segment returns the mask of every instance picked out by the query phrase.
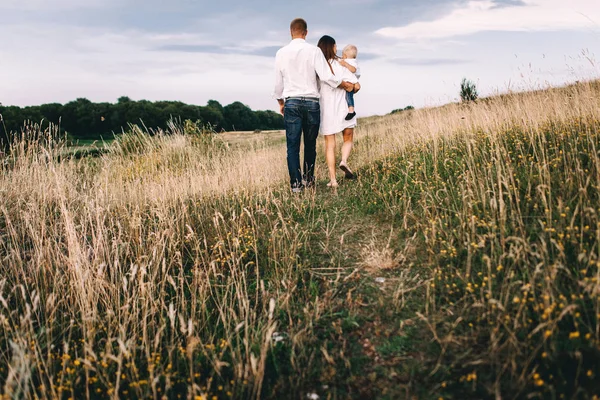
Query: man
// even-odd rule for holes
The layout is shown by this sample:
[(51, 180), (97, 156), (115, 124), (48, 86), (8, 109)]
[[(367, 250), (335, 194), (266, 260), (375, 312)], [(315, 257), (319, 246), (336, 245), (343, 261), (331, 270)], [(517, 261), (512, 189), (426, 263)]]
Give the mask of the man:
[[(291, 43), (279, 50), (276, 56), (276, 81), (274, 95), (280, 106), (280, 111), (284, 116), (284, 120), (286, 131), (287, 153), (287, 159), (291, 188), (294, 193), (300, 193), (306, 186), (310, 187), (314, 186), (314, 174), (316, 155), (316, 142), (320, 124), (319, 88), (317, 79), (333, 87), (339, 87), (351, 92), (355, 86), (334, 75), (330, 66), (319, 48), (306, 42), (308, 32), (306, 20), (296, 18), (290, 25), (292, 39)], [(304, 133), (304, 165), (302, 170), (300, 163), (300, 141)]]

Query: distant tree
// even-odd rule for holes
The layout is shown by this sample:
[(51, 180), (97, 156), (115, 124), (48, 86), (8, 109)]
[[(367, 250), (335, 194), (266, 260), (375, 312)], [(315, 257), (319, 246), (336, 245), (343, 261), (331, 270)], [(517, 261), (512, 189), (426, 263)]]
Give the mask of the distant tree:
[(57, 103), (50, 103), (48, 104), (44, 104), (39, 107), (39, 111), (43, 118), (49, 122), (54, 124), (58, 124), (60, 122), (61, 114), (64, 105)]
[(223, 107), (218, 101), (214, 100), (209, 100), (207, 104), (207, 107), (218, 110), (219, 111), (222, 113), (223, 111)]
[(93, 138), (97, 136), (97, 132), (94, 132), (94, 124), (95, 120), (94, 105), (91, 101), (85, 98), (79, 98), (74, 101), (69, 102), (63, 106), (61, 123), (64, 130), (80, 138)]
[(116, 103), (94, 103), (87, 99), (81, 98), (63, 105), (55, 103), (26, 107), (0, 106), (1, 121), (0, 126), (0, 140), (6, 145), (10, 140), (9, 136), (10, 132), (18, 132), (22, 129), (24, 121), (40, 122), (58, 124), (63, 132), (67, 132), (73, 138), (97, 139), (110, 137), (114, 133), (118, 134), (131, 123), (139, 124), (143, 121), (144, 125), (150, 129), (158, 128), (166, 129), (169, 119), (197, 121), (202, 126), (209, 125), (215, 131), (238, 129), (243, 130), (256, 130), (282, 129), (283, 125), (283, 117), (272, 111), (253, 111), (244, 104), (237, 102), (224, 107), (217, 101), (211, 99), (206, 106), (191, 105), (176, 101), (163, 101), (153, 102), (145, 100), (135, 101), (123, 95)]
[(201, 120), (206, 124), (208, 124), (216, 130), (218, 131), (222, 128), (224, 121), (224, 117), (222, 112), (216, 109), (209, 107), (205, 107), (201, 109)]
[(202, 120), (209, 124), (217, 131), (221, 130), (225, 122), (224, 112), (224, 108), (218, 101), (214, 100), (209, 100), (206, 107), (202, 108)]
[(401, 113), (399, 112), (414, 110), (415, 108), (414, 106), (410, 105), (404, 108), (392, 110), (391, 114)]
[(243, 131), (248, 130), (253, 130), (258, 123), (258, 118), (249, 107), (240, 102), (235, 102), (223, 108), (223, 113), (226, 123), (224, 127), (227, 130), (239, 130)]
[(262, 130), (279, 129), (283, 129), (284, 127), (282, 118), (280, 114), (275, 112), (271, 110), (265, 111), (256, 111), (255, 114), (259, 122), (254, 126), (254, 129)]
[(4, 121), (5, 115), (5, 108), (0, 102), (0, 153), (6, 152), (8, 150), (9, 144), (9, 138), (5, 120)]
[(2, 106), (0, 109), (0, 113), (2, 116), (2, 124), (0, 124), (0, 128), (3, 132), (2, 137), (3, 137), (4, 145), (7, 146), (10, 140), (10, 132), (17, 132), (22, 125), (25, 120), (24, 114), (22, 109), (18, 107), (14, 106)]
[(462, 82), (461, 80), (460, 96), (463, 103), (475, 102), (478, 98), (478, 93), (476, 85), (473, 81), (468, 80), (467, 78), (463, 78)]

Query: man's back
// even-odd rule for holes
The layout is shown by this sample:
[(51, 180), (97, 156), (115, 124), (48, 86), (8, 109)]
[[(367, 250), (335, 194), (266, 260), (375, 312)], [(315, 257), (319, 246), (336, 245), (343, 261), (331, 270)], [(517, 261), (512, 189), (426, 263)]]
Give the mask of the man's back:
[(316, 51), (321, 51), (315, 46), (308, 43), (302, 39), (294, 39), (291, 43), (278, 51), (276, 58), (276, 62), (283, 76), (283, 82), (284, 86), (283, 95), (284, 98), (296, 96), (311, 97), (319, 97), (317, 79), (315, 68)]
[(318, 78), (331, 86), (336, 87), (341, 83), (341, 80), (333, 75), (320, 49), (317, 47), (308, 43), (303, 39), (293, 39), (292, 42), (278, 51), (276, 57), (276, 82), (274, 94), (275, 98), (282, 99), (293, 97), (308, 97), (319, 98)]

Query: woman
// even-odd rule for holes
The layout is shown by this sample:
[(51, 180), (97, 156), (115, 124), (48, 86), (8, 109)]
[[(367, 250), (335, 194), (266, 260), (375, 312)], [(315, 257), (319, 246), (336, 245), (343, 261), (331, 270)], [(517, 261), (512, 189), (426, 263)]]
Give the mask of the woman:
[[(321, 85), (320, 90), (321, 124), (321, 132), (325, 139), (325, 151), (330, 180), (327, 186), (335, 188), (338, 184), (336, 179), (335, 152), (336, 143), (335, 138), (335, 134), (342, 132), (343, 136), (342, 157), (339, 167), (345, 174), (346, 178), (351, 179), (356, 177), (348, 166), (347, 162), (353, 146), (353, 139), (354, 129), (357, 124), (356, 116), (350, 120), (345, 120), (348, 110), (348, 106), (346, 100), (346, 93), (343, 89), (337, 88), (333, 88), (328, 85)], [(329, 36), (324, 36), (318, 41), (318, 46), (322, 51), (325, 57), (328, 61), (335, 75), (340, 76), (344, 75), (344, 67), (339, 63), (337, 53), (337, 46), (335, 40)], [(361, 89), (359, 84), (355, 84), (354, 89), (354, 93)]]

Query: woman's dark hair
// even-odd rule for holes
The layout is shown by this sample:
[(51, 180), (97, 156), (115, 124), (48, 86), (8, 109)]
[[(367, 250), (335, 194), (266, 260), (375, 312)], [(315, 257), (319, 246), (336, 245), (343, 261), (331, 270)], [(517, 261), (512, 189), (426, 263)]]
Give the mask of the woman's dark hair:
[(335, 39), (329, 36), (325, 35), (319, 41), (317, 46), (321, 49), (327, 61), (335, 60), (339, 58), (335, 52), (334, 47), (336, 43)]

